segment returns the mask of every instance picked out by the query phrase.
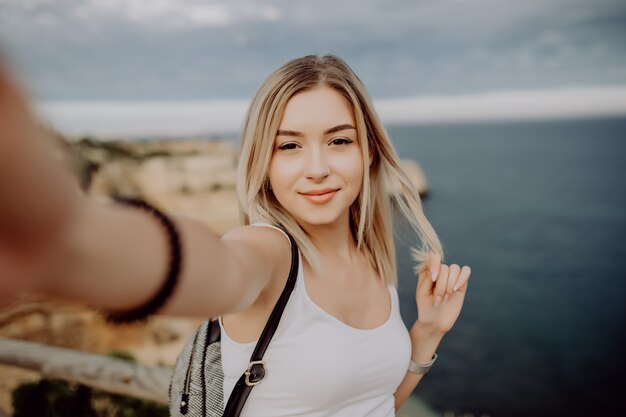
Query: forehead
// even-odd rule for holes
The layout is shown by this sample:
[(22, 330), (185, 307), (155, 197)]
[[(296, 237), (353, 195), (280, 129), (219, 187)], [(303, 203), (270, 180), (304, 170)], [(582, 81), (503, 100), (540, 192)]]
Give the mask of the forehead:
[(303, 132), (313, 132), (326, 129), (343, 124), (350, 124), (355, 125), (353, 110), (351, 105), (345, 97), (335, 90), (329, 87), (319, 87), (314, 89), (305, 91), (292, 97), (288, 102), (279, 128), (285, 130), (291, 130)]

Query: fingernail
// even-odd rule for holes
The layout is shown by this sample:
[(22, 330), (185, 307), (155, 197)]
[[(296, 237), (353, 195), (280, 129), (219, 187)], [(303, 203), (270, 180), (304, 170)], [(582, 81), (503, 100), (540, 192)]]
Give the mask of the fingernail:
[(441, 296), (437, 296), (435, 301), (434, 306), (437, 307), (441, 304), (441, 300), (442, 300)]
[(433, 282), (437, 280), (436, 279), (437, 275), (435, 270), (434, 269), (431, 273), (431, 277)]
[(458, 286), (454, 286), (453, 291), (456, 292), (458, 290)]
[(443, 301), (444, 303), (448, 301), (449, 297), (449, 296), (450, 295), (446, 294)]

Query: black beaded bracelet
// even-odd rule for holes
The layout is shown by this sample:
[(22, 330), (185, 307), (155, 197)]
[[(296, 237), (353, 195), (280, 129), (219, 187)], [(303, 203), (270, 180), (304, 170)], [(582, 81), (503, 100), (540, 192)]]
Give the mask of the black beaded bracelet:
[(113, 324), (118, 324), (133, 323), (143, 321), (149, 316), (153, 314), (163, 307), (174, 291), (180, 275), (181, 267), (182, 251), (179, 233), (175, 225), (168, 216), (155, 207), (141, 199), (116, 197), (115, 201), (120, 204), (135, 207), (147, 212), (158, 220), (164, 228), (167, 234), (169, 251), (169, 258), (167, 274), (164, 282), (155, 295), (145, 303), (139, 306), (129, 310), (116, 312), (108, 311), (101, 311), (106, 321)]

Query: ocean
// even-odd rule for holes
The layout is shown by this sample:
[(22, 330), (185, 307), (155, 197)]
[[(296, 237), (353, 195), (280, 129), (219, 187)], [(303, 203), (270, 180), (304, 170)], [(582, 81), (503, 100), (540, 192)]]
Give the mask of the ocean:
[[(623, 394), (626, 360), (626, 118), (580, 120), (436, 125), (392, 125), (387, 128), (400, 157), (414, 159), (422, 166), (432, 192), (423, 200), (425, 212), (444, 245), (448, 264), (469, 265), (473, 269), (463, 309), (453, 329), (443, 338), (437, 363), (413, 393), (441, 414), (501, 417), (530, 416), (626, 416)], [(399, 286), (402, 316), (409, 327), (416, 320), (415, 281), (406, 241), (398, 240)]]

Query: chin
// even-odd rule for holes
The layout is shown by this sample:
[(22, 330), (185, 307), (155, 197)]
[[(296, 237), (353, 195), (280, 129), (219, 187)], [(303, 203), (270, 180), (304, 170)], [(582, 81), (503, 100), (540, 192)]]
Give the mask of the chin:
[(314, 218), (298, 218), (299, 222), (312, 226), (320, 226), (329, 225), (337, 222), (339, 220), (336, 218), (331, 218), (329, 219), (325, 218), (318, 217)]
[(334, 210), (329, 210), (325, 212), (321, 210), (315, 213), (310, 211), (304, 216), (294, 216), (298, 222), (313, 226), (318, 226), (329, 225), (340, 222), (344, 216), (346, 216), (347, 212), (343, 213), (339, 213)]

